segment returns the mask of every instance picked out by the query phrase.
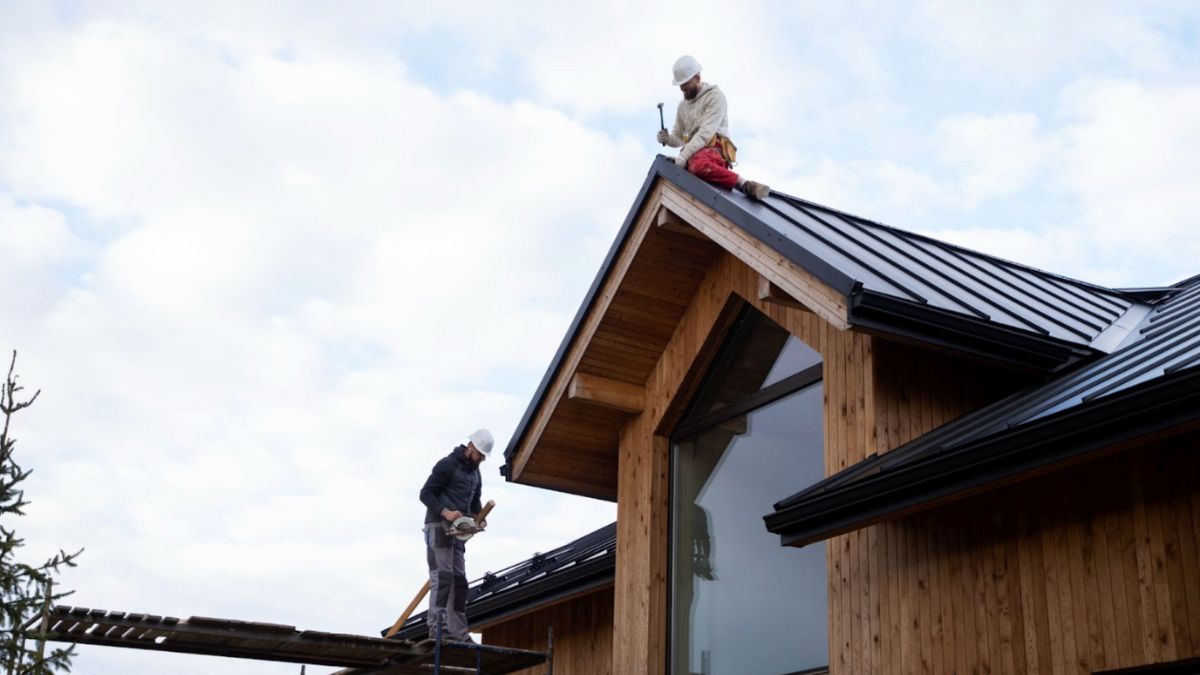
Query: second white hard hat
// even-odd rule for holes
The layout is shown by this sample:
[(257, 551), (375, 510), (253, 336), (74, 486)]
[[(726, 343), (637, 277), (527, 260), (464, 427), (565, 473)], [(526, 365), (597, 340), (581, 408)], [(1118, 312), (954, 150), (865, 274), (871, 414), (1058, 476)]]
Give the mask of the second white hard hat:
[(481, 428), (469, 435), (469, 440), (479, 452), (486, 457), (489, 456), (494, 444), (494, 440), (491, 432), (483, 428)]
[(702, 68), (696, 59), (689, 55), (685, 55), (677, 59), (673, 67), (673, 82), (674, 86), (679, 86), (691, 79), (700, 73)]

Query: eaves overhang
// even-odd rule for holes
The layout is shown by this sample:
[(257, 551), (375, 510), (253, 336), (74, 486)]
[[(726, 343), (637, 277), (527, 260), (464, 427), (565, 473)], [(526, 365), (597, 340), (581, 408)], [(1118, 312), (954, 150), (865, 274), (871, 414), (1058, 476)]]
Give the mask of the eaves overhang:
[(931, 453), (918, 460), (884, 469), (870, 459), (861, 466), (847, 469), (858, 474), (855, 478), (832, 485), (819, 484), (775, 505), (775, 510), (763, 517), (767, 530), (780, 536), (782, 546), (801, 546), (991, 487), (1002, 485), (1021, 477), (1077, 462), (1142, 439), (1180, 432), (1200, 424), (1200, 369), (1193, 368), (1155, 379), (1146, 384), (958, 446)]
[(653, 186), (663, 161), (660, 157), (652, 165), (620, 229), (570, 326), (551, 360), (549, 367), (538, 385), (504, 452), (505, 463), (499, 467), (500, 474), (511, 482), (512, 478), (512, 461), (517, 450), (525, 439), (533, 417), (542, 403), (553, 379), (558, 372), (568, 350), (574, 341), (584, 320), (595, 304), (600, 290), (612, 267), (613, 263), (623, 248), (635, 222), (643, 202)]

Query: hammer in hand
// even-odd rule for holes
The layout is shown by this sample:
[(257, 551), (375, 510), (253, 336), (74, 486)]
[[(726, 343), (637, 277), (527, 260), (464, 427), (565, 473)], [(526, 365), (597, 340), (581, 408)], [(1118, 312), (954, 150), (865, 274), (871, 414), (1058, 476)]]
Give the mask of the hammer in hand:
[[(665, 131), (665, 122), (663, 116), (663, 109), (664, 103), (660, 102), (657, 105), (657, 106), (660, 117), (660, 129)], [(667, 144), (665, 142), (661, 144), (664, 146)]]

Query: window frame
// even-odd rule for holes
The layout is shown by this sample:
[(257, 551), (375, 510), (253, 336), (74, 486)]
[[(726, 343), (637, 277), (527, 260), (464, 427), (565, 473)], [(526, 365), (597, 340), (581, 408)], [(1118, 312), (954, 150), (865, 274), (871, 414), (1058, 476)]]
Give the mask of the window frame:
[[(681, 442), (693, 438), (742, 415), (746, 415), (811, 386), (824, 382), (824, 358), (818, 363), (759, 390), (721, 409), (697, 415), (691, 408), (714, 376), (722, 357), (741, 343), (738, 328), (754, 314), (774, 323), (772, 318), (747, 303), (731, 323), (725, 336), (696, 388), (690, 392), (690, 398), (683, 414), (668, 437), (667, 467), (668, 477), (667, 502), (668, 508), (666, 534), (667, 547), (666, 642), (663, 646), (666, 673), (672, 673), (675, 647), (674, 638), (677, 624), (674, 575), (675, 569), (675, 544), (676, 446)], [(827, 672), (828, 665), (808, 670), (799, 671), (799, 675), (809, 672)], [(801, 339), (788, 331), (790, 337)]]

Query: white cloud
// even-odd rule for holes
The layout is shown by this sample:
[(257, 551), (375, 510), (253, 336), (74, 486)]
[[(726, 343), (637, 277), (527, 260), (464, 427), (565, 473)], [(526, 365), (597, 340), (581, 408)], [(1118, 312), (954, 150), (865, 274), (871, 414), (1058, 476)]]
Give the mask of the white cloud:
[[(28, 489), (36, 502), (24, 527), (34, 556), (56, 545), (88, 548), (80, 567), (66, 576), (79, 604), (132, 611), (241, 617), (368, 634), (392, 620), (425, 575), (416, 492), (433, 462), (479, 424), (491, 425), (501, 438), (512, 428), (646, 169), (640, 146), (533, 103), (496, 101), (467, 91), (437, 93), (413, 81), (393, 59), (328, 47), (314, 56), (278, 57), (270, 44), (137, 21), (87, 22), (22, 50), (5, 51), (0, 126), (14, 130), (0, 141), (0, 183), (24, 201), (0, 200), (5, 260), (54, 279), (36, 312), (15, 308), (27, 321), (5, 337), (21, 348), (24, 379), (47, 393), (19, 422), (18, 433), (37, 472)], [(471, 573), (512, 563), (612, 519), (613, 507), (500, 484), (495, 462), (485, 468), (489, 496), (505, 495), (494, 543), (473, 547)], [(76, 672), (162, 670), (141, 657), (92, 649), (83, 653)], [(544, 536), (504, 536), (504, 516), (537, 527), (539, 511), (561, 515), (571, 527), (546, 527)], [(63, 213), (37, 204), (66, 204), (88, 222), (88, 239), (72, 232)], [(207, 672), (205, 659), (177, 660), (173, 672)], [(69, 265), (83, 266), (87, 282), (60, 274)], [(265, 672), (269, 665), (232, 665), (230, 672)]]
[(1196, 24), (1195, 9), (1127, 3), (1095, 3), (1082, 0), (1049, 3), (1033, 0), (999, 3), (964, 3), (942, 0), (920, 2), (907, 25), (938, 61), (951, 70), (986, 76), (996, 85), (1029, 84), (1047, 80), (1070, 68), (1115, 66), (1141, 72), (1159, 73), (1170, 69), (1175, 59), (1170, 38), (1161, 26)]
[[(67, 576), (78, 603), (123, 610), (239, 617), (366, 634), (391, 621), (423, 580), (416, 491), (432, 463), (479, 423), (491, 426), (502, 443), (517, 421), (646, 173), (657, 101), (678, 98), (666, 77), (676, 55), (694, 52), (728, 94), (745, 173), (794, 194), (1088, 280), (1132, 284), (1163, 282), (1188, 274), (1200, 251), (1188, 219), (1196, 212), (1197, 91), (1185, 76), (1196, 51), (1131, 10), (1027, 4), (961, 7), (928, 2), (915, 12), (869, 4), (776, 7), (767, 3), (541, 4), (522, 10), (461, 4), (367, 2), (346, 13), (319, 4), (90, 2), (56, 8), (25, 5), (0, 8), (0, 282), (23, 293), (0, 294), (0, 338), (21, 349), (21, 372), (44, 396), (18, 423), (35, 503), (23, 528), (33, 554), (59, 546), (88, 546), (80, 568)], [(489, 534), (472, 543), (473, 576), (549, 549), (614, 517), (613, 507), (502, 483), (493, 460), (485, 469), (486, 491), (500, 503)], [(209, 660), (89, 649), (75, 672), (210, 672)], [(295, 672), (294, 667), (218, 663), (227, 672)], [(1165, 8), (1185, 28), (1194, 16)]]
[(966, 206), (971, 208), (988, 199), (1011, 196), (1028, 186), (1053, 150), (1049, 142), (1040, 137), (1038, 119), (1033, 114), (1014, 114), (995, 116), (969, 114), (944, 119), (938, 125), (936, 131), (943, 160), (956, 169), (961, 177), (960, 192)]
[(0, 316), (21, 317), (28, 321), (40, 316), (71, 283), (82, 281), (72, 277), (94, 252), (91, 246), (72, 232), (63, 214), (55, 209), (33, 204), (18, 204), (10, 194), (0, 191), (0, 249), (3, 253), (0, 269)]

